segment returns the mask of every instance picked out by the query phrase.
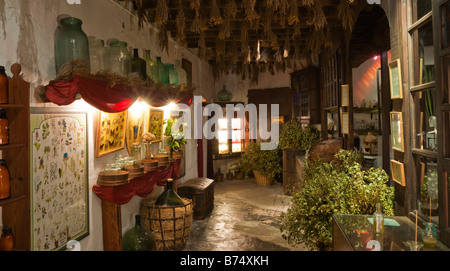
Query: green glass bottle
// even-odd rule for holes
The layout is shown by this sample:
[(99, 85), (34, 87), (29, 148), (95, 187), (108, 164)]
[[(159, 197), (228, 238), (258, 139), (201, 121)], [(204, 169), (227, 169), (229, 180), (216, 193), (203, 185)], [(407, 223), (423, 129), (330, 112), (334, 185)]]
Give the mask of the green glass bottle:
[(71, 17), (60, 19), (60, 29), (55, 39), (55, 52), (56, 68), (56, 72), (59, 73), (62, 66), (68, 62), (74, 60), (82, 59), (86, 61), (89, 66), (90, 61), (89, 52), (89, 44), (87, 35), (83, 31), (81, 27), (82, 21), (79, 19)]
[(140, 215), (135, 215), (135, 224), (134, 228), (130, 229), (123, 235), (122, 246), (123, 251), (151, 251), (155, 250), (155, 242), (154, 237), (151, 231), (146, 229), (141, 226)]
[(219, 101), (231, 101), (232, 95), (231, 93), (227, 91), (225, 85), (224, 85), (222, 90), (217, 94), (217, 97)]
[(175, 69), (177, 71), (179, 84), (182, 89), (186, 88), (187, 86), (187, 75), (186, 71), (182, 68), (181, 62), (180, 60), (176, 60)]
[(146, 80), (147, 76), (146, 65), (147, 67), (146, 61), (143, 59), (139, 57), (139, 53), (137, 48), (134, 48), (133, 51), (134, 52), (131, 64), (132, 64), (131, 69), (131, 77), (136, 76), (134, 77), (138, 77), (143, 80)]
[(151, 56), (151, 52), (150, 50), (146, 50), (146, 55), (145, 59), (146, 63), (146, 67), (147, 77), (151, 78), (153, 81), (157, 81), (155, 79), (155, 65), (156, 65), (155, 61), (152, 60)]
[(168, 64), (169, 70), (169, 83), (175, 86), (177, 86), (179, 85), (178, 74), (173, 64)]
[(157, 60), (155, 74), (158, 73), (158, 81), (155, 82), (161, 82), (159, 83), (165, 84), (169, 83), (169, 70), (168, 66), (162, 63), (161, 57), (157, 57)]
[(156, 199), (155, 205), (180, 206), (184, 206), (185, 204), (183, 200), (173, 189), (173, 179), (168, 178), (165, 191)]

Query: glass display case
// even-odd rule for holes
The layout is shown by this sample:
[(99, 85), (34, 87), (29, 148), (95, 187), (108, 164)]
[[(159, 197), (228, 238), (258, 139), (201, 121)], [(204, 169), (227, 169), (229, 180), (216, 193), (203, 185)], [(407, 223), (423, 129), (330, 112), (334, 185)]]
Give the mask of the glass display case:
[(424, 232), (420, 226), (416, 228), (415, 224), (408, 217), (402, 216), (393, 216), (384, 218), (384, 234), (374, 234), (372, 220), (372, 215), (357, 215), (333, 214), (333, 247), (335, 251), (370, 251), (374, 250), (387, 251), (409, 251), (410, 247), (408, 242), (416, 242), (422, 246), (420, 250), (425, 251), (449, 251), (449, 249), (439, 241), (433, 247), (424, 245), (423, 237), (425, 236)]

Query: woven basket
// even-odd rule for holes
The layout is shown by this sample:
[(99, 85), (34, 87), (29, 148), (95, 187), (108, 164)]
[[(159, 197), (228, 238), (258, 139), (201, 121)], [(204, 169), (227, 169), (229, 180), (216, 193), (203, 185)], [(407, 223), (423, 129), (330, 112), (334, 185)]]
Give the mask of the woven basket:
[(253, 172), (255, 176), (256, 183), (261, 186), (269, 186), (273, 184), (273, 179), (265, 175), (260, 174), (258, 171), (254, 170), (253, 171)]
[(181, 250), (185, 247), (188, 236), (190, 232), (193, 219), (193, 214), (194, 208), (192, 200), (182, 198), (186, 205), (177, 207), (163, 206), (154, 205), (155, 201), (154, 199), (147, 198), (142, 200), (140, 214), (142, 227), (151, 230), (154, 236), (156, 249), (158, 251), (176, 251)]

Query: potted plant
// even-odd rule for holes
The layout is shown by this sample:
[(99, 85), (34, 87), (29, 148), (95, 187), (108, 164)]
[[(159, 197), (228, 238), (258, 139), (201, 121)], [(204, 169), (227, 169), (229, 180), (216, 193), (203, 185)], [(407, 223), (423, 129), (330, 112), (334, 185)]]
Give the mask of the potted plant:
[(238, 159), (232, 163), (231, 162), (230, 169), (234, 171), (236, 179), (244, 179), (247, 174), (251, 171), (251, 166), (249, 161), (245, 159), (240, 159), (242, 158)]
[(302, 167), (296, 165), (299, 163), (303, 165), (307, 152), (315, 142), (319, 141), (320, 137), (320, 132), (313, 127), (309, 126), (303, 127), (301, 123), (296, 119), (292, 119), (284, 124), (280, 135), (279, 146), (282, 150), (283, 154), (283, 189), (285, 194), (292, 194), (294, 191), (299, 189), (297, 181), (301, 175)]
[(187, 143), (185, 138), (184, 137), (184, 133), (185, 133), (183, 128), (188, 124), (184, 123), (183, 123), (179, 129), (175, 131), (174, 132), (172, 128), (176, 125), (178, 120), (174, 120), (170, 117), (166, 122), (167, 125), (165, 131), (164, 136), (165, 144), (167, 144), (171, 156), (176, 159), (181, 159), (183, 156), (183, 152), (182, 147)]
[(335, 155), (336, 159), (331, 162), (317, 161), (309, 161), (302, 179), (303, 185), (301, 190), (292, 196), (292, 204), (288, 211), (281, 215), (282, 224), (280, 229), (284, 238), (293, 245), (302, 243), (312, 250), (332, 250), (332, 217), (333, 213), (348, 214), (365, 214), (370, 215), (374, 213), (377, 201), (382, 204), (383, 213), (387, 216), (393, 215), (394, 188), (388, 185), (389, 177), (384, 170), (372, 168), (366, 171), (362, 169), (360, 154), (342, 149)]
[(252, 171), (255, 176), (256, 182), (258, 185), (267, 186), (271, 185), (276, 178), (282, 173), (282, 160), (281, 153), (280, 149), (270, 150), (261, 150), (261, 145), (258, 141), (257, 143), (252, 142), (247, 148), (245, 153), (234, 163), (235, 168), (239, 168), (247, 173)]

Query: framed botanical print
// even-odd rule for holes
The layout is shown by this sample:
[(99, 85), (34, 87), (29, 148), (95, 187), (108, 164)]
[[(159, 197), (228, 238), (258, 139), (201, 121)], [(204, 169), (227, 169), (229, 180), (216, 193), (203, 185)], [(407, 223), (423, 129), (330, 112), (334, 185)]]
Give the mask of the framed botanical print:
[(392, 99), (401, 99), (403, 98), (402, 81), (401, 70), (400, 59), (397, 59), (390, 63), (389, 64), (390, 88), (391, 98)]
[(41, 113), (35, 109), (30, 116), (31, 148), (31, 185), (30, 189), (31, 205), (31, 250), (42, 251), (63, 250), (70, 241), (80, 240), (89, 234), (88, 169), (87, 117), (87, 113)]
[(108, 113), (99, 111), (99, 120), (97, 129), (97, 136), (95, 154), (97, 158), (111, 153), (119, 150), (124, 149), (125, 145), (127, 117), (127, 111), (116, 113)]
[(155, 109), (151, 108), (149, 114), (148, 128), (148, 132), (154, 135), (155, 135), (155, 140), (151, 142), (153, 143), (162, 141), (163, 135), (164, 116), (164, 112), (163, 110)]
[(390, 114), (391, 126), (391, 140), (392, 148), (398, 151), (404, 152), (403, 124), (403, 116), (402, 112), (391, 112)]
[(405, 178), (404, 165), (404, 164), (395, 160), (391, 160), (392, 178), (393, 180), (403, 186), (406, 186)]

